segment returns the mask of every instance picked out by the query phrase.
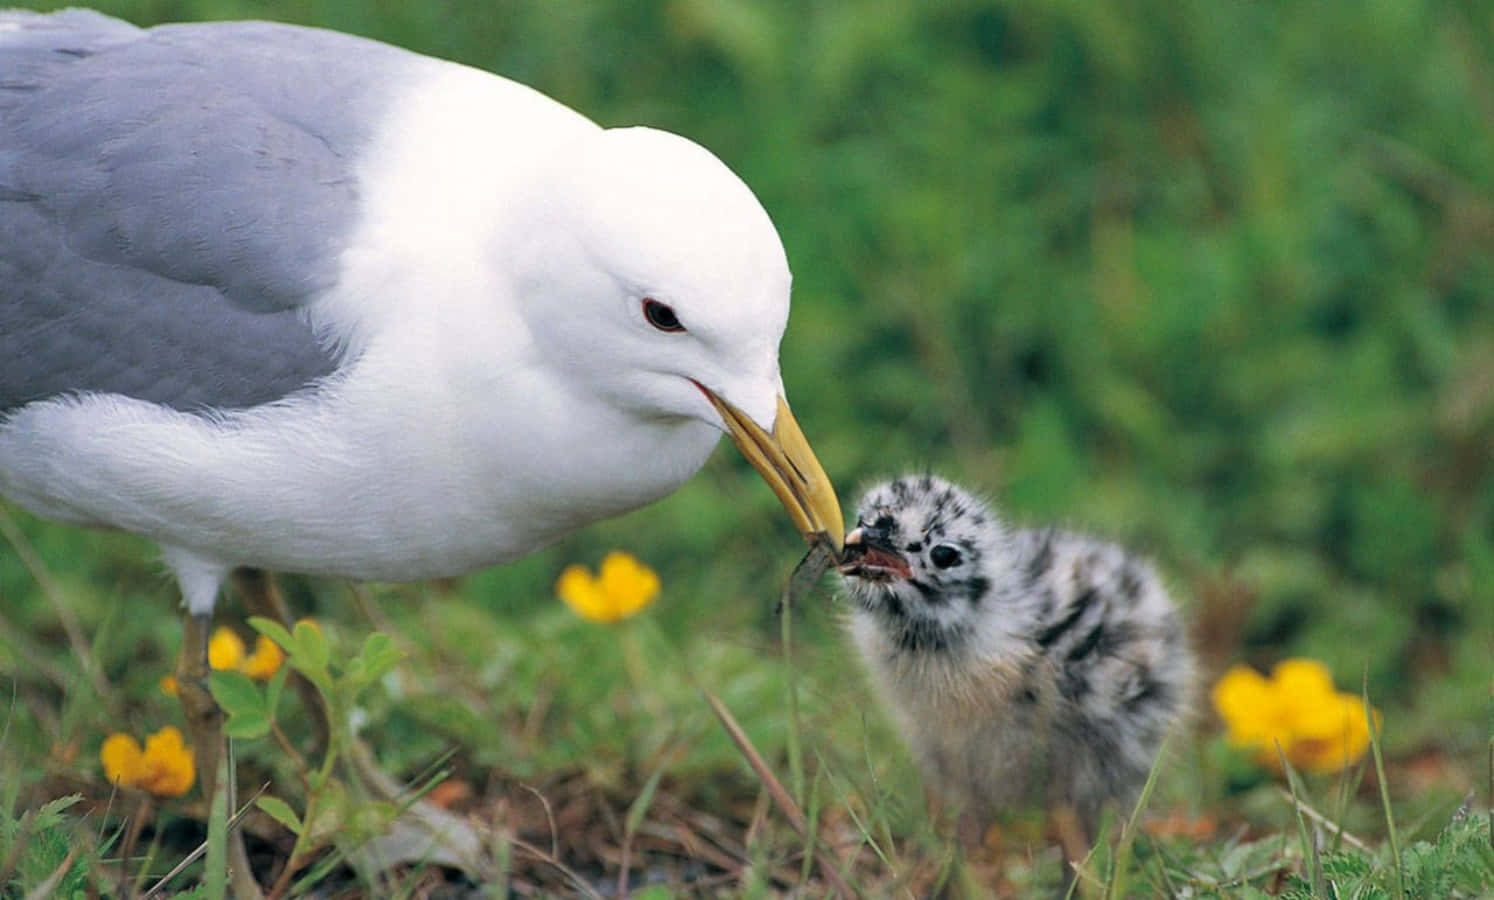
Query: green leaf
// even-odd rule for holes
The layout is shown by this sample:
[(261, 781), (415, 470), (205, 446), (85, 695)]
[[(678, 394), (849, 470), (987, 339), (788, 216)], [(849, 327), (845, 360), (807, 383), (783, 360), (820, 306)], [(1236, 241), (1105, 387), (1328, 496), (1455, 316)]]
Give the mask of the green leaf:
[(395, 667), (405, 655), (394, 646), (392, 639), (387, 634), (376, 632), (367, 636), (359, 655), (349, 663), (348, 676), (360, 687), (373, 683)]
[(253, 629), (274, 641), (284, 650), (289, 652), (292, 645), (292, 639), (290, 634), (281, 624), (263, 617), (255, 616), (249, 618), (248, 622)]
[(63, 824), (65, 820), (62, 814), (70, 807), (81, 801), (82, 794), (69, 794), (50, 801), (38, 808), (34, 816), (33, 827), (39, 830), (54, 827)]
[(244, 674), (233, 671), (215, 671), (209, 674), (209, 687), (215, 701), (231, 719), (239, 715), (252, 714), (267, 719), (267, 712), (263, 696), (256, 685)]
[(293, 833), (299, 835), (302, 829), (300, 819), (287, 802), (271, 795), (261, 795), (256, 802), (259, 808)]
[(241, 739), (254, 739), (262, 737), (270, 731), (270, 721), (262, 712), (250, 712), (236, 714), (228, 719), (223, 726), (224, 734), (229, 737)]
[(292, 633), (289, 648), (292, 658), (292, 663), (306, 671), (325, 672), (330, 661), (330, 648), (325, 635), (319, 627), (309, 622), (303, 621), (296, 624)]

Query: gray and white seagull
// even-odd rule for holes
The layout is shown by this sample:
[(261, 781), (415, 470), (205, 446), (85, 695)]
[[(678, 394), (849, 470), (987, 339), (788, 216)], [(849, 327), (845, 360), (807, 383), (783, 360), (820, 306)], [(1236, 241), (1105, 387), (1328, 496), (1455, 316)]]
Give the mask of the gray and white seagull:
[(585, 524), (659, 500), (697, 471), (725, 431), (775, 490), (805, 536), (839, 545), (843, 525), (834, 492), (786, 404), (776, 356), (789, 311), (790, 273), (778, 234), (756, 197), (715, 156), (689, 140), (651, 128), (604, 128), (532, 89), (484, 72), (331, 31), (255, 22), (138, 27), (86, 10), (0, 13), (0, 494), (42, 516), (77, 525), (121, 529), (155, 539), (180, 583), (189, 622), (187, 674), (205, 673), (205, 624), (225, 579), (237, 566), (390, 581), (450, 576), (513, 559)]

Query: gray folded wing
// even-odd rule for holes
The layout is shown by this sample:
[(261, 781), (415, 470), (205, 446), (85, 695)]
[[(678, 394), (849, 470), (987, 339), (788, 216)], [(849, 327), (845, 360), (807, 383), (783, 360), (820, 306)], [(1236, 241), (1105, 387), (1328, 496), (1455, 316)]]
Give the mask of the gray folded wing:
[(333, 286), (358, 213), (360, 188), (354, 169), (390, 99), (417, 57), (385, 45), (327, 31), (253, 22), (165, 26), (144, 30), (88, 11), (72, 10), (51, 15), (0, 12), (0, 414), (37, 399), (88, 391), (118, 393), (183, 409), (246, 407), (278, 399), (333, 371), (337, 360), (306, 324), (299, 308)]

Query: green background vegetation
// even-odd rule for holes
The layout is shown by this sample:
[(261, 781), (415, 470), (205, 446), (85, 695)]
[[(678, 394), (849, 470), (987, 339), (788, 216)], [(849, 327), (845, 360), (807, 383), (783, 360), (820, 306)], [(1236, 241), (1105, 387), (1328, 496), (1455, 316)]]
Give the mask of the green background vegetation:
[[(1429, 837), (1472, 789), (1486, 798), (1494, 605), (1494, 4), (1422, 0), (863, 3), (719, 2), (516, 3), (149, 0), (98, 5), (138, 23), (207, 18), (271, 18), (347, 30), (495, 71), (532, 85), (607, 125), (650, 124), (690, 136), (716, 152), (755, 190), (779, 226), (795, 273), (794, 308), (782, 355), (790, 400), (848, 508), (869, 479), (926, 466), (989, 492), (1017, 523), (1059, 522), (1122, 540), (1156, 559), (1188, 612), (1208, 671), (1302, 654), (1327, 661), (1342, 688), (1367, 687), (1384, 714), (1392, 796)], [(895, 772), (880, 786), (895, 821), (915, 815), (915, 784), (841, 644), (828, 591), (795, 611), (796, 669), (782, 660), (773, 603), (802, 547), (772, 496), (728, 446), (701, 475), (660, 505), (593, 528), (527, 560), (444, 586), (378, 589), (382, 620), (410, 654), (408, 691), (378, 700), (367, 736), (395, 771), (416, 767), (453, 745), (468, 777), (538, 779), (576, 770), (626, 796), (668, 755), (670, 784), (708, 806), (713, 784), (745, 772), (681, 672), (723, 694), (771, 759), (782, 759), (788, 735), (782, 687), (791, 673), (801, 687), (811, 768)], [(92, 772), (98, 740), (124, 720), (141, 734), (178, 714), (153, 688), (175, 653), (174, 591), (145, 542), (51, 527), (10, 510), (78, 614), (112, 695), (95, 694), (33, 574), (11, 547), (0, 548), (0, 677), (19, 686), (4, 757), (34, 782), (72, 751), (74, 771)], [(631, 551), (661, 572), (665, 595), (638, 632), (650, 669), (630, 671), (615, 632), (575, 622), (553, 597), (552, 580), (567, 562), (595, 563), (612, 547)], [(1267, 829), (1290, 822), (1288, 807), (1220, 754), (1212, 713), (1200, 710), (1198, 736), (1160, 780), (1157, 805)], [(372, 627), (341, 584), (289, 582), (295, 606), (341, 628), (350, 647)], [(1384, 829), (1371, 791), (1346, 815), (1373, 838)]]

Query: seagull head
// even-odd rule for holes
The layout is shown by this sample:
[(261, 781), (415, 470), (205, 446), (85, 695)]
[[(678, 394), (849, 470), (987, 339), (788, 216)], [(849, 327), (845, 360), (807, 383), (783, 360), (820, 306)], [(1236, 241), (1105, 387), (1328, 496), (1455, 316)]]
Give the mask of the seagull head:
[(791, 278), (783, 245), (767, 213), (746, 185), (710, 152), (685, 138), (655, 129), (636, 127), (599, 130), (555, 151), (540, 167), (510, 246), (517, 257), (519, 307), (535, 343), (588, 392), (642, 422), (694, 420), (727, 433), (769, 485), (807, 539), (841, 545), (844, 524), (834, 490), (787, 404), (778, 363), (778, 347), (788, 319)]

